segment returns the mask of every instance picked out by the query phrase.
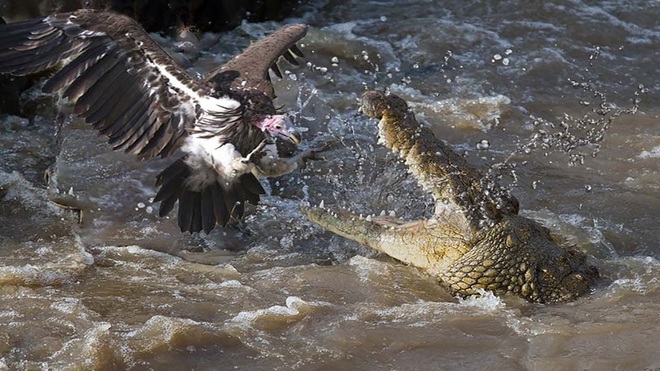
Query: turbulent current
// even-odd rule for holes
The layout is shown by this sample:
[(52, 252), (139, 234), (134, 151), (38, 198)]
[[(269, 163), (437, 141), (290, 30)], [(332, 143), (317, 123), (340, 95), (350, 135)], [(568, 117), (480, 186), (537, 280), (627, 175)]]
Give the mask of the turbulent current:
[[(328, 151), (293, 174), (262, 182), (269, 192), (260, 205), (247, 210), (245, 219), (207, 235), (181, 235), (173, 218), (158, 218), (153, 179), (167, 164), (161, 160), (140, 162), (128, 155), (113, 152), (93, 130), (69, 115), (36, 87), (21, 97), (27, 117), (0, 115), (0, 369), (14, 369), (366, 369), (410, 370), (469, 369), (543, 370), (590, 369), (652, 370), (660, 368), (660, 140), (659, 7), (652, 2), (618, 0), (541, 2), (507, 1), (449, 2), (414, 0), (410, 1), (318, 1), (283, 23), (304, 22), (312, 26), (301, 47), (306, 61), (299, 67), (283, 65), (284, 78), (275, 82), (278, 99), (310, 141), (319, 136), (335, 138)], [(376, 122), (357, 113), (358, 99), (366, 89), (389, 90), (409, 101), (419, 120), (429, 125), (437, 136), (508, 187), (520, 201), (521, 213), (549, 227), (562, 241), (590, 255), (604, 279), (592, 294), (568, 304), (536, 305), (514, 297), (497, 298), (489, 293), (464, 299), (453, 298), (430, 278), (411, 268), (311, 225), (297, 209), (301, 202), (368, 214), (384, 212), (411, 219), (430, 216), (434, 205), (395, 156), (377, 144)], [(282, 23), (246, 23), (229, 34), (204, 34), (197, 39), (166, 39), (154, 35), (173, 56), (193, 73), (203, 74)]]

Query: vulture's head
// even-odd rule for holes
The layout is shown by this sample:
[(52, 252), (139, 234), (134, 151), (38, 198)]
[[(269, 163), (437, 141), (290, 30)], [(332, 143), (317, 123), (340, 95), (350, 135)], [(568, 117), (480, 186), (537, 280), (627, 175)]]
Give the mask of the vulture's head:
[(243, 99), (243, 103), (244, 111), (243, 116), (245, 121), (250, 123), (263, 132), (267, 139), (279, 139), (288, 142), (297, 146), (301, 141), (301, 134), (294, 128), (291, 120), (287, 114), (278, 113), (273, 104), (272, 99), (262, 92), (256, 89), (252, 89), (245, 92)]

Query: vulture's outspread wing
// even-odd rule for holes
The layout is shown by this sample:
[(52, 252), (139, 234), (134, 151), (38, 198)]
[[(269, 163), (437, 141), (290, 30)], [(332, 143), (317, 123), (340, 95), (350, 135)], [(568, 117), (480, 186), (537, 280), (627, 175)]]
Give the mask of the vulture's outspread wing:
[(79, 10), (0, 26), (0, 73), (23, 75), (49, 69), (64, 61), (63, 66), (43, 87), (46, 92), (60, 91), (74, 106), (74, 113), (82, 117), (107, 137), (113, 148), (135, 154), (142, 158), (167, 157), (179, 149), (184, 155), (158, 175), (156, 185), (161, 186), (154, 200), (161, 202), (159, 215), (164, 216), (179, 202), (178, 222), (182, 231), (210, 231), (217, 224), (225, 225), (232, 216), (241, 218), (245, 202), (257, 203), (264, 191), (253, 172), (256, 166), (272, 148), (277, 138), (298, 144), (301, 138), (288, 127), (289, 119), (284, 115), (278, 115), (273, 105), (273, 90), (267, 70), (282, 56), (293, 60), (288, 49), (297, 50), (295, 43), (306, 34), (306, 26), (296, 25), (284, 29), (251, 46), (243, 53), (202, 80), (193, 77), (175, 63), (133, 19), (116, 13), (102, 10)]
[[(0, 33), (0, 72), (24, 75), (51, 68), (63, 60), (71, 60), (44, 85), (44, 92), (63, 90), (63, 94), (74, 106), (74, 112), (107, 136), (112, 147), (146, 158), (169, 155), (181, 145), (181, 141), (200, 114), (199, 107), (207, 102), (212, 89), (206, 84), (193, 78), (176, 64), (148, 35), (132, 18), (115, 13), (92, 10), (79, 10), (71, 13), (56, 14), (48, 17), (12, 23), (4, 27)], [(229, 113), (238, 107), (238, 102), (227, 99), (216, 99), (217, 109)]]
[(236, 89), (260, 89), (272, 99), (276, 98), (269, 74), (270, 69), (281, 79), (282, 75), (277, 65), (277, 61), (282, 57), (292, 64), (299, 65), (296, 56), (303, 58), (303, 54), (295, 44), (306, 35), (308, 28), (305, 24), (294, 24), (283, 27), (267, 37), (252, 44), (246, 50), (215, 70), (211, 71), (205, 81), (213, 81), (220, 85), (228, 85)]

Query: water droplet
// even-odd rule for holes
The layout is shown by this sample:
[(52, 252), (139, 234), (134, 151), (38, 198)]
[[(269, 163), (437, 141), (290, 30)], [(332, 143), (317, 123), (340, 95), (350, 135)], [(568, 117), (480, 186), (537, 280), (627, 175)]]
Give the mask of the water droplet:
[(590, 192), (592, 189), (593, 188), (589, 185), (585, 185), (584, 189), (585, 189), (586, 192)]
[(540, 181), (536, 180), (532, 182), (532, 187), (533, 189), (537, 189), (537, 188), (540, 183)]
[(335, 56), (331, 58), (331, 62), (334, 63), (339, 63), (339, 61), (338, 57)]
[(482, 140), (476, 144), (476, 148), (479, 150), (485, 150), (489, 148), (490, 147), (490, 143), (488, 140), (484, 139)]
[(502, 60), (502, 64), (506, 66), (509, 65), (510, 61), (508, 58), (503, 58)]
[(381, 16), (380, 19), (382, 22), (386, 22), (387, 21), (387, 17), (385, 16)]
[(139, 202), (137, 205), (137, 207), (141, 209), (144, 208), (145, 208), (146, 205), (142, 202)]

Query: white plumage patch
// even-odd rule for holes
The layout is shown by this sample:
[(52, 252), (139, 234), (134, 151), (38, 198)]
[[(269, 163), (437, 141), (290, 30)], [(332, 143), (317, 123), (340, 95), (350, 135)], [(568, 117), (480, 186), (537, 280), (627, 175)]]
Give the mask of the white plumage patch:
[(216, 182), (226, 186), (236, 177), (251, 171), (254, 165), (244, 160), (244, 158), (231, 143), (223, 143), (218, 137), (204, 138), (196, 134), (191, 134), (185, 141), (182, 147), (182, 151), (188, 154), (184, 162), (192, 169), (190, 177), (186, 179), (186, 184), (193, 190), (201, 190)]
[(169, 86), (180, 91), (189, 96), (200, 105), (203, 111), (213, 114), (221, 114), (239, 107), (241, 103), (228, 97), (223, 97), (217, 98), (209, 96), (200, 96), (198, 92), (194, 90), (184, 82), (180, 80), (167, 70), (172, 66), (157, 64), (159, 63), (151, 63), (167, 80)]

